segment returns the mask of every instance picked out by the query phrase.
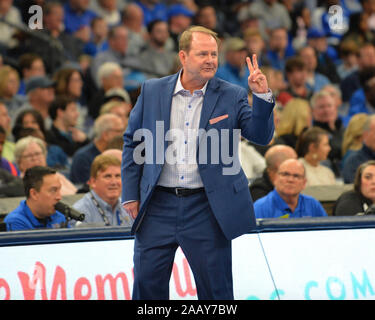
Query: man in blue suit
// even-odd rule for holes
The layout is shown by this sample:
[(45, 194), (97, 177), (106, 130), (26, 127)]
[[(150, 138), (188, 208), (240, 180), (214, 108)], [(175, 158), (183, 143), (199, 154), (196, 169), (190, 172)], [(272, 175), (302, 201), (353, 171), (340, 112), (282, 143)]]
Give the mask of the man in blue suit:
[(143, 85), (137, 102), (131, 113), (127, 129), (124, 135), (124, 146), (122, 164), (122, 199), (124, 207), (135, 219), (132, 230), (135, 235), (133, 299), (169, 299), (169, 282), (176, 250), (180, 245), (194, 274), (198, 299), (233, 299), (231, 240), (254, 229), (256, 225), (252, 202), (246, 177), (239, 165), (237, 153), (240, 135), (258, 144), (267, 144), (273, 136), (273, 111), (274, 101), (266, 78), (259, 69), (255, 56), (246, 59), (250, 73), (248, 80), (249, 86), (253, 93), (253, 106), (249, 107), (247, 91), (243, 88), (214, 77), (218, 66), (218, 40), (216, 34), (208, 29), (195, 26), (188, 29), (181, 35), (179, 56), (183, 69), (177, 74), (163, 78), (146, 81)]

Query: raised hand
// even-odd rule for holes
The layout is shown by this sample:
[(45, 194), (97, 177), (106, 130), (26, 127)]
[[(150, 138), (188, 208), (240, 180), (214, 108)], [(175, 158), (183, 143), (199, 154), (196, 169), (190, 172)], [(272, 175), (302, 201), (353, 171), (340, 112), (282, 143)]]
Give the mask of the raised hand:
[(256, 54), (253, 54), (252, 58), (252, 62), (249, 56), (248, 58), (247, 56), (246, 60), (250, 75), (249, 74), (248, 81), (248, 85), (252, 92), (257, 93), (267, 93), (269, 90), (267, 79), (266, 77), (258, 67), (257, 58)]

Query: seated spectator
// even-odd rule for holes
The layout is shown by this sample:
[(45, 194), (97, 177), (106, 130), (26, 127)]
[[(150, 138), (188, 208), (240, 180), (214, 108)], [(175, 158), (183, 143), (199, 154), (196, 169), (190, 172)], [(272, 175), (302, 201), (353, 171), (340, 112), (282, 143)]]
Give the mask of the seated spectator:
[(340, 82), (340, 88), (343, 95), (343, 101), (348, 102), (352, 96), (355, 91), (361, 88), (361, 85), (359, 76), (359, 72), (367, 69), (368, 68), (375, 67), (375, 46), (371, 43), (365, 43), (359, 47), (357, 58), (358, 62), (358, 69), (350, 74)]
[(319, 91), (326, 85), (331, 83), (329, 79), (324, 75), (318, 72), (317, 71), (317, 67), (318, 63), (316, 53), (312, 47), (306, 46), (300, 50), (298, 54), (303, 60), (305, 64), (307, 71), (307, 78), (306, 82), (308, 89), (314, 93)]
[(70, 176), (71, 181), (76, 184), (83, 184), (87, 183), (90, 177), (90, 169), (92, 162), (96, 156), (100, 154), (107, 149), (108, 144), (114, 137), (119, 135), (122, 136), (125, 130), (123, 122), (116, 114), (104, 114), (97, 118), (94, 124), (94, 139), (92, 142), (77, 150), (74, 155), (72, 161)]
[(14, 142), (13, 142), (8, 138), (11, 134), (11, 119), (8, 113), (8, 111), (5, 105), (5, 104), (0, 101), (0, 126), (3, 127), (6, 133), (6, 139), (3, 145), (2, 157), (6, 159), (11, 162), (15, 161), (14, 160)]
[(20, 85), (19, 89), (18, 94), (25, 95), (26, 91), (25, 82), (27, 82), (29, 78), (40, 76), (45, 76), (45, 68), (44, 63), (42, 59), (39, 55), (32, 53), (26, 53), (21, 55), (18, 61), (19, 68), (21, 73)]
[(4, 65), (0, 67), (0, 99), (6, 106), (10, 117), (13, 118), (18, 110), (24, 102), (25, 98), (22, 96), (17, 94), (18, 90), (19, 90), (20, 78), (17, 70), (8, 65)]
[(341, 60), (337, 67), (337, 72), (340, 78), (340, 80), (342, 80), (358, 69), (358, 47), (354, 40), (346, 40), (342, 42), (341, 42), (339, 46), (339, 52)]
[[(52, 74), (68, 61), (73, 61), (77, 62), (83, 51), (84, 45), (83, 41), (64, 31), (64, 10), (62, 4), (57, 1), (47, 1), (43, 7), (43, 28), (31, 31), (37, 35), (26, 38), (26, 39), (19, 49), (25, 52), (32, 52), (42, 57), (44, 63), (48, 74)], [(65, 23), (65, 27), (73, 27), (73, 25), (67, 26)]]
[(151, 21), (158, 19), (165, 21), (167, 21), (167, 8), (165, 4), (159, 0), (139, 0), (135, 2), (141, 9), (142, 9), (144, 18), (143, 23), (146, 27)]
[(97, 15), (98, 16), (102, 17), (108, 25), (110, 27), (120, 24), (121, 20), (121, 16), (120, 12), (117, 7), (117, 0), (98, 0), (93, 3), (96, 4), (92, 6), (93, 10)]
[(363, 144), (363, 140), (364, 126), (367, 120), (368, 115), (364, 113), (358, 113), (352, 117), (346, 129), (345, 130), (342, 145), (342, 168), (345, 162), (345, 161), (350, 154), (361, 149)]
[(6, 132), (2, 126), (0, 126), (0, 168), (5, 170), (12, 174), (12, 175), (17, 177), (20, 173), (16, 166), (13, 163), (2, 157), (3, 147), (4, 144), (6, 139)]
[(312, 217), (316, 217), (327, 216), (327, 215), (321, 204), (315, 199), (310, 196), (301, 194), (307, 183), (304, 167), (302, 163), (295, 159), (288, 159), (281, 163), (278, 169), (276, 177), (274, 181), (275, 187), (268, 195), (255, 201), (254, 206), (255, 215), (257, 219), (262, 218), (289, 218)]
[[(20, 170), (20, 176), (24, 177), (26, 170), (33, 167), (38, 166), (47, 166), (46, 158), (47, 154), (47, 150), (44, 141), (38, 138), (31, 136), (27, 136), (17, 141), (15, 148), (15, 160), (19, 170)], [(58, 172), (56, 172), (61, 184), (61, 192), (62, 196), (75, 194), (77, 192), (77, 188), (62, 174)]]
[[(256, 28), (250, 28), (244, 31), (244, 39), (249, 56), (256, 54), (257, 56), (258, 61), (258, 65), (261, 67), (266, 66), (270, 66), (270, 62), (265, 53), (266, 45), (265, 41), (262, 37), (261, 32)], [(270, 79), (268, 76), (267, 78), (268, 82)]]
[(159, 20), (155, 20), (148, 25), (147, 29), (149, 33), (149, 39), (145, 47), (140, 54), (140, 62), (145, 71), (148, 70), (147, 75), (150, 78), (160, 77), (168, 75), (173, 65), (174, 58), (177, 54), (175, 52), (166, 48), (166, 44), (169, 37), (168, 24), (164, 21)]
[(314, 28), (310, 28), (307, 35), (308, 41), (308, 46), (310, 46), (315, 50), (317, 58), (318, 63), (316, 71), (325, 76), (329, 79), (331, 83), (338, 84), (340, 80), (336, 70), (336, 62), (338, 58), (337, 52), (334, 46), (330, 46), (327, 41), (327, 37), (325, 33)]
[(119, 64), (111, 62), (107, 62), (100, 66), (98, 73), (98, 79), (100, 84), (99, 89), (93, 96), (90, 100), (88, 106), (88, 112), (90, 116), (94, 119), (98, 117), (100, 110), (101, 106), (108, 101), (106, 95), (111, 89), (124, 89), (124, 76), (123, 71)]
[(100, 52), (107, 50), (109, 46), (108, 41), (108, 26), (106, 21), (101, 17), (95, 17), (91, 22), (91, 34), (90, 41), (86, 43), (84, 49), (84, 53), (94, 57)]
[(296, 50), (299, 50), (307, 44), (307, 39), (308, 31), (311, 27), (312, 22), (311, 15), (311, 8), (305, 3), (301, 3), (295, 7), (290, 13), (291, 18), (292, 22), (292, 27), (290, 33), (293, 48)]
[(296, 148), (299, 159), (305, 168), (306, 184), (307, 186), (324, 185), (332, 185), (336, 184), (335, 175), (331, 169), (321, 164), (322, 161), (326, 160), (331, 149), (329, 142), (329, 135), (327, 131), (318, 127), (311, 127), (302, 134), (297, 144)]
[(89, 8), (90, 1), (72, 0), (67, 0), (64, 6), (64, 17), (65, 33), (74, 35), (78, 30), (84, 26), (88, 26), (90, 24), (91, 20), (95, 18), (97, 14), (91, 10)]
[(71, 67), (65, 67), (56, 72), (54, 76), (55, 86), (55, 96), (66, 96), (74, 100), (78, 109), (79, 115), (76, 126), (83, 131), (88, 132), (88, 128), (86, 127), (91, 127), (92, 123), (92, 119), (88, 116), (87, 101), (87, 97), (83, 93), (83, 82), (82, 75), (79, 69)]
[(283, 4), (279, 3), (275, 0), (261, 0), (247, 4), (247, 10), (254, 15), (264, 22), (268, 29), (281, 28), (285, 28), (286, 31), (290, 31), (292, 24), (290, 17), (286, 8)]
[(348, 112), (348, 104), (344, 104), (342, 98), (342, 94), (338, 86), (333, 84), (329, 84), (325, 86), (324, 86), (322, 90), (329, 92), (334, 101), (334, 103), (338, 113), (338, 116), (341, 120), (344, 126), (348, 125), (347, 124), (346, 119), (345, 119)]
[(204, 4), (200, 5), (195, 15), (195, 24), (198, 25), (202, 26), (214, 31), (215, 32), (219, 35), (220, 38), (223, 33), (223, 29), (220, 22), (219, 21), (217, 12), (214, 6), (208, 3), (202, 3)]
[[(99, 68), (106, 62), (112, 62), (120, 65), (123, 70), (124, 76), (128, 81), (126, 83), (126, 89), (131, 88), (138, 88), (145, 79), (145, 75), (135, 70), (141, 67), (138, 56), (131, 56), (128, 52), (129, 45), (128, 40), (128, 31), (126, 27), (121, 25), (111, 28), (108, 35), (108, 42), (109, 46), (108, 50), (98, 53), (92, 61), (90, 66), (91, 76), (94, 80), (98, 89), (100, 86)], [(140, 78), (137, 80), (137, 75)]]
[(284, 145), (275, 145), (269, 148), (265, 154), (266, 168), (264, 169), (262, 177), (256, 179), (251, 183), (249, 188), (253, 201), (255, 201), (265, 196), (274, 189), (274, 182), (279, 167), (282, 162), (288, 159), (297, 159), (297, 155), (294, 149), (288, 146)]
[(68, 155), (64, 152), (60, 146), (49, 144), (47, 144), (45, 137), (40, 129), (31, 127), (18, 127), (16, 131), (15, 140), (16, 142), (22, 138), (30, 136), (38, 138), (42, 140), (46, 146), (47, 150), (47, 166), (57, 170), (61, 173), (65, 175), (69, 172), (69, 162)]
[(249, 71), (245, 60), (247, 55), (248, 55), (245, 41), (240, 38), (235, 37), (229, 38), (224, 42), (225, 52), (225, 62), (223, 65), (219, 66), (216, 75), (218, 77), (229, 82), (239, 85), (247, 90), (248, 88), (248, 83)]
[(89, 140), (84, 132), (83, 132), (76, 127), (79, 114), (76, 102), (72, 99), (64, 96), (60, 96), (53, 101), (49, 109), (49, 113), (53, 123), (47, 135), (48, 139), (47, 140), (48, 143), (60, 146), (69, 157), (72, 157), (75, 152), (80, 148), (89, 143)]
[(45, 129), (44, 123), (43, 119), (41, 115), (37, 110), (31, 109), (27, 109), (19, 113), (15, 121), (14, 126), (12, 130), (13, 135), (16, 142), (20, 139), (27, 136), (31, 135), (41, 139), (45, 142), (47, 149), (47, 166), (60, 170), (68, 168), (68, 156), (59, 146), (47, 143), (48, 133)]
[(363, 163), (370, 160), (375, 160), (375, 115), (369, 115), (363, 129), (363, 139), (362, 148), (359, 150), (354, 152), (348, 156), (344, 164), (343, 173), (344, 183), (353, 183), (356, 171), (359, 166)]
[(311, 109), (307, 100), (296, 98), (289, 100), (289, 101), (281, 112), (280, 118), (277, 126), (275, 130), (276, 135), (274, 139), (273, 144), (284, 144), (289, 146), (295, 149), (298, 139), (302, 132), (311, 126), (312, 117), (311, 113)]
[(360, 12), (351, 16), (350, 18), (350, 22), (348, 31), (344, 35), (342, 40), (340, 44), (347, 41), (353, 41), (355, 45), (359, 46), (366, 43), (374, 42), (375, 38), (374, 32), (370, 29), (370, 25), (369, 21), (370, 17), (373, 13), (374, 9), (369, 9), (373, 12), (370, 15), (368, 12)]
[(359, 72), (359, 77), (361, 86), (362, 87), (355, 91), (350, 99), (350, 103), (348, 112), (347, 121), (349, 121), (352, 116), (357, 113), (366, 113), (371, 114), (375, 113), (375, 92), (374, 94), (375, 86), (375, 67), (369, 67), (364, 70)]
[(44, 128), (49, 129), (52, 123), (52, 121), (49, 116), (49, 107), (55, 97), (54, 82), (47, 77), (32, 77), (27, 81), (26, 85), (26, 89), (27, 99), (23, 105), (18, 109), (13, 119), (17, 117), (19, 113), (24, 112), (22, 111), (33, 109), (38, 111), (41, 115), (44, 121)]
[(232, 21), (226, 21), (226, 29), (231, 35), (232, 33), (235, 35), (240, 36), (244, 35), (246, 31), (250, 28), (254, 28), (258, 30), (266, 43), (268, 43), (269, 39), (269, 34), (268, 27), (264, 21), (260, 18), (249, 11), (247, 7), (240, 7), (237, 13), (232, 14)]
[(269, 45), (267, 52), (266, 50), (266, 55), (270, 63), (273, 68), (281, 71), (285, 71), (286, 62), (288, 58), (293, 57), (295, 53), (292, 47), (288, 45), (288, 34), (286, 28), (276, 28), (271, 30), (270, 34)]
[(106, 103), (102, 106), (100, 111), (100, 115), (108, 113), (111, 113), (115, 114), (121, 118), (124, 124), (125, 129), (127, 126), (130, 112), (131, 108), (130, 110), (127, 104), (123, 101), (118, 101), (114, 100)]
[(268, 66), (264, 66), (260, 68), (264, 75), (267, 77), (268, 85), (268, 86), (276, 98), (282, 90), (283, 91), (287, 89), (287, 84), (284, 78), (283, 72), (280, 71)]
[(171, 49), (176, 52), (180, 51), (179, 48), (178, 40), (181, 33), (191, 26), (193, 17), (194, 17), (194, 12), (192, 11), (183, 4), (179, 2), (178, 4), (174, 4), (169, 7), (167, 13), (170, 36), (172, 38), (174, 45)]
[[(144, 17), (142, 8), (135, 3), (131, 2), (126, 5), (126, 6), (123, 12), (123, 18), (122, 23), (128, 30), (128, 34), (129, 44), (127, 53), (132, 56), (137, 55), (142, 51), (146, 44), (146, 41), (148, 37), (148, 33), (146, 27), (143, 23)], [(173, 44), (170, 45), (173, 47)]]
[(84, 195), (84, 197), (77, 201), (73, 206), (76, 209), (85, 214), (85, 220), (81, 223), (98, 224), (103, 224), (107, 226), (131, 226), (133, 221), (121, 204), (120, 200), (121, 190), (121, 161), (117, 158), (111, 155), (105, 155), (103, 154), (96, 157), (91, 165), (89, 185), (90, 185), (90, 191)]
[(331, 149), (328, 155), (332, 168), (332, 169), (337, 177), (340, 176), (340, 167), (342, 156), (341, 147), (344, 133), (345, 129), (341, 120), (338, 115), (338, 111), (334, 100), (329, 92), (323, 90), (315, 93), (310, 102), (312, 109), (313, 122), (313, 126), (319, 127), (327, 131), (330, 135), (329, 142)]
[(287, 88), (279, 93), (277, 100), (284, 106), (290, 99), (295, 98), (299, 98), (307, 100), (311, 99), (312, 93), (307, 87), (307, 69), (303, 60), (299, 57), (293, 57), (288, 59), (285, 65), (285, 72), (287, 80)]
[(350, 191), (345, 192), (339, 197), (335, 203), (333, 210), (333, 215), (338, 216), (347, 216), (361, 214), (365, 213), (368, 208), (375, 203), (375, 160), (371, 160), (361, 164), (358, 168), (357, 168), (354, 181), (354, 189)]
[(19, 206), (5, 217), (4, 222), (6, 223), (7, 231), (16, 231), (38, 229), (62, 228), (66, 226), (66, 220), (64, 215), (56, 210), (55, 207), (56, 203), (62, 199), (61, 187), (61, 183), (56, 171), (50, 168), (42, 166), (36, 166), (27, 170), (23, 178), (23, 182), (25, 191), (26, 199), (21, 201)]
[[(11, 48), (15, 47), (18, 41), (15, 36), (17, 32), (17, 29), (10, 25), (2, 22), (0, 24), (0, 51), (3, 52)], [(24, 26), (22, 21), (22, 17), (19, 11), (20, 10), (13, 5), (13, 0), (9, 1), (2, 1), (0, 8), (0, 14), (1, 18), (8, 22), (12, 24)]]

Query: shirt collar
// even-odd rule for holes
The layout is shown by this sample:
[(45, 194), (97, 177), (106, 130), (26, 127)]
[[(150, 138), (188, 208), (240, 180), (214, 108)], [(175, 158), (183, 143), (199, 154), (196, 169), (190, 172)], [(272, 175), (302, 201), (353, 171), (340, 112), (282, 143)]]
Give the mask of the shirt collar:
[[(190, 92), (183, 87), (181, 81), (181, 75), (183, 70), (182, 68), (179, 72), (179, 73), (173, 96), (178, 94), (180, 93), (184, 95), (186, 94), (190, 95)], [(205, 93), (207, 88), (208, 80), (203, 87), (202, 89), (197, 90), (193, 91), (196, 92), (204, 96)]]
[(284, 212), (288, 211), (291, 214), (293, 214), (299, 211), (302, 204), (301, 203), (301, 196), (299, 195), (298, 199), (298, 203), (296, 208), (293, 213), (287, 203), (283, 200), (276, 190), (275, 188), (272, 192), (273, 192), (273, 197), (277, 207), (278, 208), (282, 210)]
[(95, 198), (98, 202), (100, 206), (104, 209), (114, 213), (115, 212), (118, 210), (120, 204), (120, 200), (118, 199), (115, 209), (113, 211), (111, 205), (106, 202), (102, 199), (100, 198), (98, 194), (96, 194), (94, 190), (91, 190), (91, 192)]
[[(26, 200), (23, 200), (24, 211), (27, 217), (32, 224), (34, 228), (38, 228), (44, 226), (34, 215), (31, 210), (28, 206), (26, 202)], [(51, 220), (50, 216), (49, 218), (48, 216), (46, 219), (47, 222)]]

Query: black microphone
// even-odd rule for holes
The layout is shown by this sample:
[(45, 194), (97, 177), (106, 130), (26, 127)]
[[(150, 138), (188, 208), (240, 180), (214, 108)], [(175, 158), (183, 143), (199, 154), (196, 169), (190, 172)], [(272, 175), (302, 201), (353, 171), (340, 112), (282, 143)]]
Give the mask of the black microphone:
[(75, 209), (64, 203), (60, 201), (61, 202), (56, 203), (55, 205), (55, 209), (60, 212), (64, 214), (65, 216), (78, 221), (82, 221), (85, 219), (85, 215)]

